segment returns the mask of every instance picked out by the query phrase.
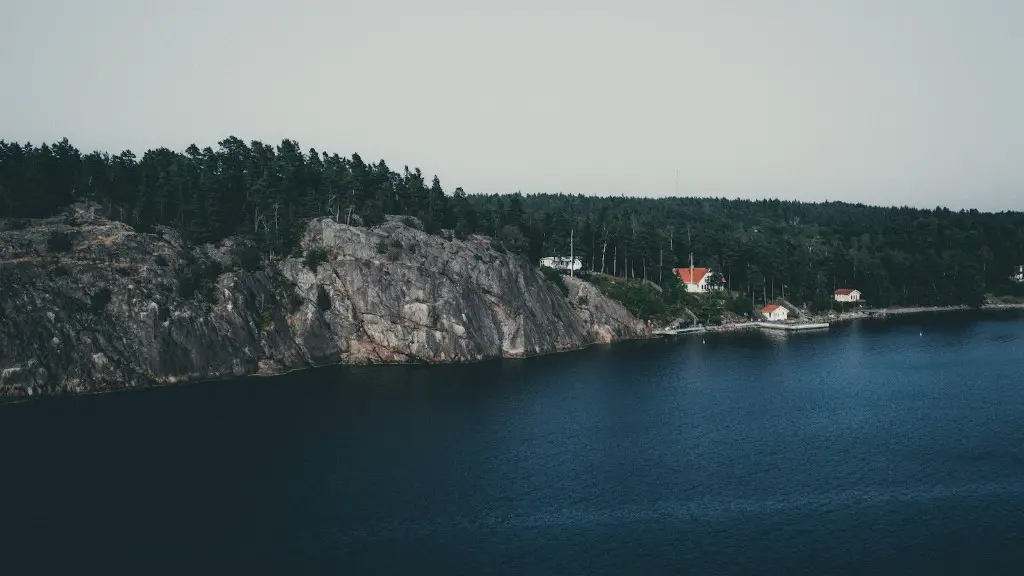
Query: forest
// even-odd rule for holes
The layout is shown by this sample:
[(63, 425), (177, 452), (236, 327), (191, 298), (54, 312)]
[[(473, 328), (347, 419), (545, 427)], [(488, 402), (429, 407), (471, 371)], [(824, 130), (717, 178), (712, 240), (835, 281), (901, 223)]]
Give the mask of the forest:
[(0, 219), (44, 218), (75, 202), (92, 201), (105, 215), (145, 232), (158, 225), (174, 227), (191, 243), (215, 242), (230, 236), (249, 238), (269, 259), (298, 254), (298, 239), (308, 220), (324, 216), (355, 225), (373, 226), (388, 214), (416, 216), (429, 234), (451, 229), (456, 237), (478, 234), (494, 237), (501, 247), (536, 262), (543, 255), (569, 255), (570, 245), (587, 270), (669, 286), (673, 267), (693, 264), (723, 271), (729, 293), (759, 304), (780, 297), (819, 309), (828, 307), (835, 287), (859, 288), (871, 306), (981, 304), (987, 293), (1022, 295), (1022, 287), (1009, 279), (1013, 269), (1024, 262), (1024, 213), (878, 207), (836, 202), (814, 203), (686, 197), (656, 198), (542, 194), (472, 194), (458, 188), (446, 192), (437, 176), (428, 179), (419, 168), (394, 170), (383, 161), (367, 162), (357, 154), (346, 157), (310, 149), (305, 151), (292, 139), (274, 145), (228, 137), (213, 147), (190, 146), (182, 152), (161, 147), (141, 153), (81, 152), (67, 141), (38, 145), (0, 141)]

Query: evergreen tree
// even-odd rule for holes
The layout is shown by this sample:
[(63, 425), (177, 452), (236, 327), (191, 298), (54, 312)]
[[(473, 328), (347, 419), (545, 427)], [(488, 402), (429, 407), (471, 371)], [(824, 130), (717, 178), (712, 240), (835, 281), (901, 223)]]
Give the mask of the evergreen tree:
[(393, 172), (383, 160), (367, 164), (357, 153), (348, 158), (311, 149), (304, 154), (294, 140), (284, 140), (277, 147), (229, 136), (212, 149), (192, 145), (182, 152), (161, 148), (144, 152), (140, 160), (129, 150), (113, 155), (97, 151), (83, 155), (66, 140), (38, 145), (0, 141), (0, 218), (49, 217), (73, 201), (92, 200), (100, 205), (104, 215), (146, 230), (157, 224), (176, 227), (189, 242), (208, 242), (239, 234), (259, 244), (267, 255), (294, 253), (307, 220), (328, 215), (341, 222), (373, 226), (390, 213), (418, 217), (430, 233), (452, 228), (460, 239), (476, 233), (493, 237), (504, 246), (533, 260), (547, 254), (568, 254), (570, 233), (574, 234), (574, 252), (588, 268), (622, 277), (647, 279), (665, 285), (673, 267), (688, 265), (691, 252), (697, 265), (725, 272), (732, 293), (757, 306), (785, 293), (786, 300), (819, 308), (830, 307), (834, 288), (855, 287), (874, 305), (980, 304), (988, 293), (1016, 293), (1024, 290), (1008, 278), (1016, 266), (1024, 264), (1024, 214), (1012, 212), (993, 214), (970, 210), (882, 208), (833, 202), (814, 204), (768, 200), (751, 201), (708, 198), (640, 198), (571, 196), (560, 194), (469, 195), (459, 187), (448, 197), (436, 176), (428, 186), (419, 168)]

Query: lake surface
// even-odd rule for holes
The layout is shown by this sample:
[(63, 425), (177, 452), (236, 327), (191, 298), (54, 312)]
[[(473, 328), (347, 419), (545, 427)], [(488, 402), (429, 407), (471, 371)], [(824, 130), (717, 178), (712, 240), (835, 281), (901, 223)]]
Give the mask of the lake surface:
[(287, 375), (0, 406), (1, 573), (61, 570), (84, 574), (94, 567), (129, 569), (138, 573), (495, 573), (564, 574), (757, 573), (1021, 573), (1024, 569), (1024, 316), (958, 313), (855, 323), (814, 334), (718, 334), (605, 346), (547, 357), (456, 366), (337, 367)]

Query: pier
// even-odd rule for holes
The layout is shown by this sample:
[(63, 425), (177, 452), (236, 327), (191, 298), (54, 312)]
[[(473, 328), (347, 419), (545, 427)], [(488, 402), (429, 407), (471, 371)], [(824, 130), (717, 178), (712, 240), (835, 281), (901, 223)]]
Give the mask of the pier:
[(773, 330), (794, 331), (817, 330), (829, 329), (830, 325), (829, 323), (792, 323), (794, 324), (784, 323), (758, 322), (757, 324), (760, 328)]
[(671, 336), (696, 333), (732, 331), (756, 328), (781, 331), (795, 331), (826, 330), (830, 328), (830, 323), (780, 323), (755, 321), (742, 323), (708, 327), (704, 326), (689, 327), (673, 329), (669, 328), (655, 330), (651, 333), (656, 336)]

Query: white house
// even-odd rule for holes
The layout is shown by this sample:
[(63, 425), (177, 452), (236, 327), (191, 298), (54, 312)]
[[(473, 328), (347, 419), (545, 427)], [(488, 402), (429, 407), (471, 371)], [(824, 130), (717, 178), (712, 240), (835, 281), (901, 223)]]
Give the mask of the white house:
[(788, 320), (789, 310), (783, 306), (773, 304), (765, 306), (762, 310), (762, 313), (768, 321), (783, 321)]
[(1024, 266), (1018, 266), (1014, 274), (1011, 278), (1016, 282), (1020, 283), (1024, 283)]
[(576, 271), (582, 269), (582, 264), (579, 258), (574, 258), (558, 256), (553, 256), (551, 257), (544, 257), (540, 259), (540, 266), (551, 268), (558, 270), (570, 271)]
[[(684, 285), (687, 292), (694, 293), (705, 293), (709, 291), (708, 283), (717, 275), (710, 268), (677, 268), (674, 271)], [(719, 287), (716, 289), (721, 290), (726, 280), (718, 273)]]
[(855, 303), (860, 301), (861, 297), (861, 293), (859, 290), (846, 288), (836, 289), (834, 293), (834, 300), (837, 302), (842, 302)]

